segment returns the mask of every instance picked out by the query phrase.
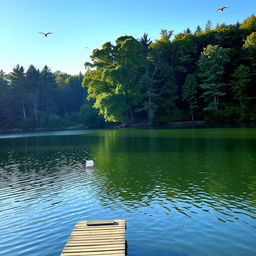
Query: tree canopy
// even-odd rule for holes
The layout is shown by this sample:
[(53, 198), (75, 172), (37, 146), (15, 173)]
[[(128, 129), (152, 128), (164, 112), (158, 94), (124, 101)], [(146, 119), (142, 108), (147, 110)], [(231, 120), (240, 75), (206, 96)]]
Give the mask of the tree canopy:
[(114, 43), (108, 42), (104, 43), (100, 49), (94, 49), (91, 55), (91, 61), (85, 64), (85, 74), (74, 76), (58, 71), (53, 73), (47, 65), (41, 71), (32, 65), (26, 70), (20, 65), (15, 66), (9, 75), (0, 70), (0, 130), (11, 128), (33, 129), (43, 127), (49, 128), (73, 126), (98, 127), (109, 123), (128, 124), (139, 122), (148, 123), (167, 123), (173, 121), (200, 120), (218, 120), (222, 121), (237, 120), (256, 120), (256, 89), (255, 85), (256, 77), (256, 18), (253, 14), (240, 24), (218, 24), (214, 29), (211, 20), (207, 22), (204, 30), (198, 25), (194, 31), (186, 27), (183, 32), (174, 35), (172, 30), (162, 29), (158, 39), (152, 40), (146, 32), (138, 39), (128, 35), (118, 37)]
[[(248, 107), (256, 96), (255, 89), (252, 85), (255, 76), (256, 58), (255, 44), (256, 40), (255, 33), (256, 17), (253, 15), (240, 24), (238, 23), (233, 25), (219, 24), (214, 28), (211, 21), (207, 21), (204, 32), (199, 25), (193, 33), (188, 27), (181, 33), (176, 34), (172, 40), (173, 31), (161, 29), (159, 39), (152, 41), (146, 32), (139, 40), (129, 36), (124, 36), (117, 39), (115, 45), (108, 43), (104, 44), (101, 49), (95, 49), (91, 57), (91, 62), (86, 64), (87, 71), (82, 84), (88, 89), (88, 98), (93, 100), (94, 106), (104, 118), (107, 121), (130, 123), (134, 121), (160, 122), (179, 121), (192, 119), (213, 120), (230, 120), (234, 119), (255, 120), (255, 107)], [(242, 115), (239, 107), (235, 107), (240, 90), (243, 95), (243, 111), (248, 112)], [(239, 90), (238, 84), (244, 84)], [(251, 95), (244, 93), (250, 91)], [(241, 64), (243, 68), (239, 68)]]

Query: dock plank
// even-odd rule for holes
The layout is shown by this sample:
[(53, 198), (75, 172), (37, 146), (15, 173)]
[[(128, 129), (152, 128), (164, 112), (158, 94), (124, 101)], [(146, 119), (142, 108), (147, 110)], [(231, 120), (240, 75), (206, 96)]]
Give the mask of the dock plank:
[(60, 256), (89, 256), (87, 255), (96, 256), (126, 256), (126, 244), (125, 240), (126, 220), (98, 220), (96, 221), (80, 221), (75, 225), (73, 230)]
[(95, 221), (88, 221), (86, 222), (87, 226), (103, 225), (113, 225), (115, 222), (115, 220), (99, 220)]
[(60, 255), (63, 256), (88, 256), (92, 255), (97, 256), (95, 255), (100, 256), (125, 256), (125, 252), (123, 251), (107, 251), (103, 252), (71, 252), (65, 253), (65, 252)]
[(123, 244), (123, 240), (99, 240), (93, 241), (95, 240), (86, 241), (76, 240), (74, 241), (68, 241), (66, 245), (67, 246), (72, 246), (76, 245), (81, 246), (79, 245), (85, 246), (96, 245), (100, 244), (101, 245), (107, 245), (111, 244), (112, 245)]
[(91, 251), (87, 252), (81, 251), (64, 252), (60, 255), (63, 256), (67, 256), (82, 255), (86, 256), (90, 255), (105, 256), (115, 255), (116, 256), (116, 255), (125, 256), (125, 250), (112, 250), (110, 251)]

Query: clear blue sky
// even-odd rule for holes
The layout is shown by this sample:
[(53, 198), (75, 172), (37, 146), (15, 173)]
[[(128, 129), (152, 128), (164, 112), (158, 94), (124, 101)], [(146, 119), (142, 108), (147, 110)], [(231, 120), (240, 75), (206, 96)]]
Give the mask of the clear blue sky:
[[(40, 69), (47, 64), (53, 71), (58, 70), (72, 74), (76, 74), (84, 70), (83, 63), (90, 60), (89, 56), (93, 49), (101, 47), (107, 41), (114, 43), (117, 37), (124, 35), (131, 35), (139, 39), (145, 31), (152, 40), (158, 39), (161, 29), (173, 30), (177, 33), (181, 32), (188, 27), (193, 30), (198, 25), (204, 27), (209, 18), (214, 25), (220, 23), (233, 24), (246, 18), (255, 13), (256, 9), (256, 0), (140, 0), (0, 0), (0, 68), (9, 73), (17, 63), (27, 68), (31, 63)], [(217, 7), (230, 6), (224, 13), (216, 12)], [(55, 32), (46, 38), (37, 32)]]

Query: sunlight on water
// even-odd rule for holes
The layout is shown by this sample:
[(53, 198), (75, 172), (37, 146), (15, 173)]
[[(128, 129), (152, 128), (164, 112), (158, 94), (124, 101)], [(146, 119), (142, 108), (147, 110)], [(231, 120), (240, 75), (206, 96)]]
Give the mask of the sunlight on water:
[[(229, 255), (235, 256), (256, 254), (256, 212), (255, 208), (256, 200), (256, 129), (145, 130), (124, 129), (122, 130), (111, 130), (35, 133), (19, 135), (1, 135), (0, 145), (0, 255), (59, 255), (75, 223), (80, 220), (112, 219), (122, 218), (127, 219), (128, 256), (167, 256)], [(85, 159), (95, 159), (95, 169), (85, 170)]]

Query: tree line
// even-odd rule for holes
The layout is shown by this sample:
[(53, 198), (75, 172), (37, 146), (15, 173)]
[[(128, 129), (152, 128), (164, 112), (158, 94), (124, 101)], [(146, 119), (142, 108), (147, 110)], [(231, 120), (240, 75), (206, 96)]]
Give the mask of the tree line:
[(127, 124), (142, 122), (150, 124), (155, 123), (166, 123), (174, 121), (201, 120), (211, 121), (256, 120), (256, 88), (255, 84), (256, 74), (256, 17), (253, 15), (240, 23), (232, 25), (221, 24), (213, 28), (209, 20), (203, 30), (199, 25), (193, 33), (189, 28), (173, 37), (173, 31), (161, 30), (159, 39), (152, 41), (146, 33), (138, 40), (131, 36), (122, 36), (117, 39), (114, 44), (107, 42), (99, 49), (93, 50), (90, 62), (85, 63), (85, 75), (81, 74), (74, 76), (58, 71), (53, 73), (46, 65), (41, 71), (32, 65), (26, 70), (18, 64), (9, 75), (0, 70), (0, 130), (15, 128), (27, 129), (46, 128), (61, 128), (73, 126), (90, 127), (102, 127), (110, 122)]
[(5, 74), (1, 69), (0, 74), (0, 130), (13, 129), (13, 128), (25, 130), (29, 129), (48, 128), (46, 129), (57, 128), (61, 128), (73, 126), (83, 126), (88, 123), (92, 126), (97, 126), (104, 122), (98, 115), (97, 110), (92, 108), (92, 103), (86, 99), (86, 91), (81, 85), (83, 78), (82, 74), (72, 76), (58, 71), (54, 73), (46, 65), (41, 71), (32, 65), (25, 71), (22, 66), (17, 65), (10, 74)]
[(199, 25), (193, 33), (189, 28), (178, 34), (172, 39), (173, 31), (161, 30), (160, 38), (153, 42), (146, 33), (139, 39), (129, 36), (120, 36), (114, 44), (107, 42), (99, 49), (95, 49), (91, 56), (91, 62), (85, 63), (86, 73), (83, 79), (83, 86), (88, 90), (88, 99), (93, 100), (93, 107), (99, 110), (100, 115), (104, 117), (105, 121), (120, 122), (127, 124), (143, 120), (149, 123), (167, 123), (172, 121), (195, 120), (212, 120), (216, 121), (245, 120), (256, 120), (256, 88), (255, 84), (256, 72), (256, 17), (253, 15), (240, 23), (232, 25), (221, 24), (213, 28), (209, 20), (203, 30)]

